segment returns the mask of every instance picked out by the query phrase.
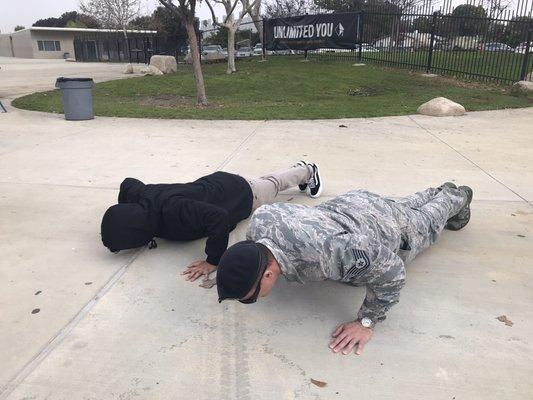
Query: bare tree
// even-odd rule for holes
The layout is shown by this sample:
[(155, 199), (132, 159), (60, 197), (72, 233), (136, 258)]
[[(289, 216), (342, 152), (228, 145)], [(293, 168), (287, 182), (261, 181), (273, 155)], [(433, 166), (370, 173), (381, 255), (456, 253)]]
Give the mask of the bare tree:
[(200, 58), (197, 35), (195, 25), (196, 0), (176, 0), (176, 5), (173, 0), (158, 0), (161, 4), (175, 15), (185, 26), (187, 33), (191, 55), (191, 57), (196, 86), (197, 96), (197, 105), (202, 106), (207, 106), (208, 104)]
[[(226, 70), (226, 74), (231, 74), (237, 71), (235, 67), (235, 33), (241, 24), (242, 20), (248, 13), (248, 8), (254, 8), (256, 2), (260, 2), (262, 0), (253, 0), (253, 3), (248, 0), (205, 0), (213, 18), (213, 25), (227, 28), (228, 32), (228, 67)], [(219, 22), (215, 14), (215, 11), (211, 2), (222, 5), (226, 11), (226, 16), (223, 21)], [(241, 8), (237, 15), (236, 19), (234, 15), (238, 3), (241, 3)]]
[(269, 18), (287, 17), (301, 15), (308, 13), (313, 11), (315, 7), (312, 0), (273, 0), (265, 4), (265, 15)]
[[(211, 12), (213, 21), (213, 25), (227, 28), (228, 32), (228, 40), (227, 42), (228, 58), (226, 74), (231, 74), (236, 72), (235, 61), (235, 34), (239, 27), (244, 17), (248, 12), (244, 4), (239, 12), (238, 12), (236, 17), (234, 16), (237, 5), (241, 0), (205, 0)], [(218, 21), (212, 3), (223, 5), (226, 15), (223, 21)], [(261, 0), (255, 0), (248, 6), (254, 7), (255, 2)]]
[(80, 2), (80, 10), (84, 13), (96, 19), (102, 27), (113, 29), (121, 29), (124, 35), (128, 60), (131, 62), (131, 57), (128, 37), (127, 34), (127, 26), (133, 19), (139, 16), (140, 10), (140, 0), (89, 0)]
[(483, 7), (487, 10), (489, 18), (498, 18), (508, 9), (513, 5), (513, 0), (483, 0)]
[(261, 12), (262, 0), (257, 0), (252, 3), (248, 0), (241, 0), (242, 6), (246, 10), (253, 22), (256, 29), (258, 33), (261, 44), (263, 44), (263, 26), (261, 18)]

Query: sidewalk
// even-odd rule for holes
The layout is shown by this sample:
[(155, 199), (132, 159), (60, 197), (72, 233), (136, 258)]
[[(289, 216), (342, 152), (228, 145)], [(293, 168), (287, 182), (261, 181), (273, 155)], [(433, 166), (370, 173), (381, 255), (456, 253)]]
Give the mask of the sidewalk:
[[(0, 331), (0, 399), (167, 399), (171, 398), (220, 399), (525, 399), (533, 393), (532, 373), (533, 345), (533, 269), (533, 205), (533, 109), (472, 113), (460, 118), (432, 118), (420, 116), (318, 121), (200, 121), (97, 118), (93, 121), (67, 122), (61, 116), (10, 109), (8, 114), (0, 114), (0, 313), (3, 327)], [(206, 290), (183, 280), (180, 274), (189, 262), (203, 257), (203, 241), (175, 244), (158, 239), (158, 249), (110, 254), (100, 243), (99, 226), (102, 214), (116, 199), (120, 182), (129, 175), (147, 182), (186, 181), (220, 169), (252, 177), (293, 163), (302, 158), (320, 163), (325, 180), (323, 200), (357, 187), (397, 197), (450, 179), (475, 189), (471, 224), (460, 232), (446, 232), (439, 243), (409, 265), (400, 303), (394, 307), (360, 357), (334, 355), (326, 348), (335, 325), (353, 318), (364, 295), (364, 289), (329, 283), (297, 287), (281, 282), (270, 297), (249, 307), (235, 302), (217, 303), (216, 288)], [(294, 190), (284, 193), (279, 200), (319, 204)], [(243, 221), (231, 235), (232, 243), (243, 238), (247, 223)], [(510, 327), (495, 319), (503, 314), (515, 323)], [(324, 389), (310, 384), (310, 378), (328, 382)]]
[(26, 94), (34, 92), (54, 89), (54, 85), (57, 77), (63, 76), (74, 77), (91, 77), (97, 82), (113, 79), (121, 79), (140, 75), (126, 75), (121, 72), (125, 69), (125, 64), (117, 63), (100, 63), (96, 62), (90, 63), (67, 62), (62, 59), (28, 59), (8, 57), (0, 57), (0, 100), (7, 98), (11, 99)]

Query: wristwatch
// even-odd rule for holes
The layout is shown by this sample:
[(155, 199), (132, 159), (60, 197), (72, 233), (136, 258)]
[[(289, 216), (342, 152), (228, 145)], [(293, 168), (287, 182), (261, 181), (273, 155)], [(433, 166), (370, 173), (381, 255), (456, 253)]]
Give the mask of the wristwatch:
[(371, 328), (374, 326), (374, 322), (369, 318), (368, 317), (364, 317), (359, 320), (362, 326), (366, 328)]

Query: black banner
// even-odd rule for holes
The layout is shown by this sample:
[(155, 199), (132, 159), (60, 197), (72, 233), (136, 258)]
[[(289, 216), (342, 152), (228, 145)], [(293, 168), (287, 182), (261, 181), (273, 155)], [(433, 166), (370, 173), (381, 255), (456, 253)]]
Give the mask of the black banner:
[(280, 18), (265, 20), (265, 45), (267, 50), (311, 50), (321, 48), (329, 48), (352, 49), (357, 48), (358, 34), (358, 25), (359, 17), (358, 13), (340, 13), (338, 14), (326, 14), (306, 15), (294, 17)]

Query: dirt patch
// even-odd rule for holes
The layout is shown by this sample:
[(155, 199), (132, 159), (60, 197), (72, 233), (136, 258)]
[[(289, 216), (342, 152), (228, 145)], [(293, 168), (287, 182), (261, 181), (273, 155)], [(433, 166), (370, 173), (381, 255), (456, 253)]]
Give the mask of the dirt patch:
[(381, 91), (378, 89), (372, 87), (366, 86), (360, 86), (362, 87), (357, 87), (351, 88), (347, 90), (347, 95), (352, 96), (359, 96), (363, 97), (374, 96), (379, 95)]
[(154, 96), (142, 96), (139, 100), (139, 105), (144, 106), (158, 107), (165, 108), (173, 108), (177, 106), (195, 106), (195, 98), (186, 96), (166, 95), (156, 95)]
[[(140, 106), (147, 106), (152, 107), (165, 108), (188, 107), (196, 107), (196, 98), (188, 96), (166, 95), (162, 94), (160, 95), (148, 96), (144, 96), (140, 97), (138, 101)], [(211, 102), (207, 108), (218, 107), (220, 106)]]

